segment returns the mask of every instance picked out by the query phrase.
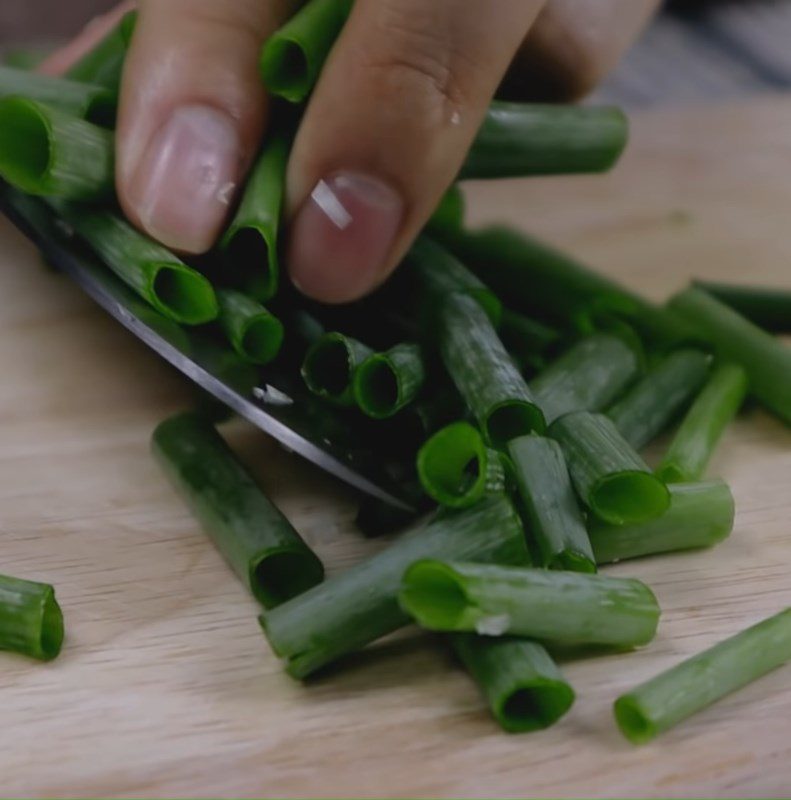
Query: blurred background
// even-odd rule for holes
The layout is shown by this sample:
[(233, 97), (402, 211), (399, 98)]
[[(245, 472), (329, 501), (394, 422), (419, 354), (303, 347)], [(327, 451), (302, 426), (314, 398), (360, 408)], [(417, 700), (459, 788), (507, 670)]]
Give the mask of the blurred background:
[[(692, 102), (721, 100), (746, 94), (791, 88), (791, 0), (676, 0), (667, 3), (646, 34), (592, 99), (596, 102), (618, 102), (629, 109), (664, 102)], [(0, 0), (0, 47), (7, 48), (30, 43), (45, 45), (62, 40), (76, 31), (95, 14), (112, 7), (114, 0)]]

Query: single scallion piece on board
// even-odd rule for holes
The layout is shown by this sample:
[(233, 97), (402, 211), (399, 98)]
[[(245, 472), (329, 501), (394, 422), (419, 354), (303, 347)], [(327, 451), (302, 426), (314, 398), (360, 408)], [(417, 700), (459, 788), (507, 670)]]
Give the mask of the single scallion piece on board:
[(688, 289), (672, 298), (668, 306), (686, 321), (705, 340), (711, 344), (722, 359), (738, 363), (747, 373), (751, 393), (785, 422), (791, 425), (791, 349), (781, 341), (759, 328), (718, 300), (698, 289)]
[(353, 382), (355, 371), (373, 352), (369, 347), (354, 339), (337, 332), (331, 332), (323, 335), (311, 345), (302, 364), (301, 373), (306, 384), (311, 392), (340, 406), (354, 406)]
[(543, 646), (536, 642), (507, 637), (494, 638), (463, 633), (449, 635), (451, 645), (462, 663), (480, 688), (494, 717), (504, 730), (511, 733), (528, 732), (549, 727), (561, 718), (571, 707), (576, 694)]
[(373, 354), (363, 361), (355, 371), (353, 381), (354, 394), (357, 404), (364, 413), (373, 418), (380, 419), (391, 417), (414, 400), (422, 388), (426, 378), (426, 369), (420, 345), (414, 343), (401, 343), (385, 352)]
[(612, 525), (593, 518), (589, 519), (588, 532), (597, 565), (639, 557), (674, 551), (710, 547), (724, 540), (732, 532), (735, 510), (734, 500), (728, 485), (721, 481), (669, 485), (670, 506), (664, 514), (646, 522), (624, 525)]
[(284, 338), (284, 329), (282, 323), (257, 301), (240, 292), (228, 289), (218, 289), (217, 296), (219, 307), (219, 322), (237, 354), (253, 364), (266, 364), (275, 358), (279, 352)]
[(640, 366), (637, 353), (620, 338), (607, 334), (593, 334), (576, 343), (531, 381), (530, 388), (548, 423), (567, 413), (575, 411), (599, 411), (610, 405), (637, 376)]
[(453, 423), (439, 430), (424, 443), (417, 455), (417, 469), (421, 484), (428, 495), (442, 505), (454, 508), (464, 508), (473, 505), (487, 494), (505, 490), (505, 477), (503, 464), (499, 453), (487, 447), (479, 431), (467, 422), (462, 421)]
[(63, 617), (51, 585), (0, 575), (0, 649), (20, 653), (46, 662), (56, 657), (60, 652), (64, 635)]
[(561, 446), (552, 439), (536, 436), (526, 436), (510, 441), (508, 449), (517, 488), (524, 505), (530, 523), (529, 530), (538, 547), (541, 559), (537, 566), (548, 568), (584, 572), (596, 572), (596, 564), (584, 521), (571, 482)]
[(663, 431), (690, 400), (697, 394), (707, 378), (710, 368), (710, 357), (701, 351), (693, 349), (680, 349), (669, 354), (607, 412), (624, 438), (636, 449), (642, 448)]
[(688, 411), (666, 453), (656, 471), (657, 475), (667, 483), (677, 483), (697, 480), (701, 478), (724, 431), (743, 403), (748, 387), (746, 372), (739, 366), (732, 363), (724, 363), (715, 367), (707, 383)]
[(403, 574), (409, 565), (420, 559), (434, 557), (516, 564), (525, 563), (528, 559), (524, 535), (520, 521), (510, 502), (503, 494), (486, 499), (467, 510), (443, 513), (395, 541), (392, 545), (375, 556), (340, 573), (302, 595), (263, 615), (259, 620), (275, 653), (286, 660), (286, 669), (293, 677), (304, 678), (321, 667), (407, 624), (410, 618), (398, 605), (397, 596)]
[(220, 242), (226, 272), (230, 281), (244, 289), (261, 302), (271, 299), (277, 292), (279, 281), (278, 237), (285, 182), (285, 173), (290, 145), (284, 136), (275, 133), (265, 144), (247, 180), (238, 210)]
[(414, 562), (404, 573), (399, 599), (402, 608), (422, 626), (430, 630), (454, 632), (465, 631), (492, 636), (510, 634), (558, 644), (595, 644), (628, 647), (646, 644), (654, 637), (660, 616), (659, 606), (649, 587), (637, 580), (521, 567), (456, 562), (449, 560), (426, 559)]
[(96, 45), (69, 68), (64, 77), (74, 81), (102, 86), (114, 92), (119, 91), (123, 67), (137, 21), (137, 11), (131, 11), (126, 13), (112, 30)]
[(324, 572), (321, 562), (281, 513), (271, 502), (212, 425), (196, 413), (184, 413), (166, 420), (157, 427), (152, 437), (152, 450), (167, 475), (201, 523), (206, 533), (250, 592), (265, 606), (274, 606), (302, 593), (322, 581)]
[(761, 286), (718, 283), (706, 281), (694, 281), (693, 284), (696, 288), (704, 291), (765, 330), (776, 333), (791, 333), (791, 289), (783, 289)]
[(426, 234), (422, 234), (417, 238), (406, 257), (406, 263), (417, 277), (426, 301), (429, 305), (430, 315), (436, 314), (436, 305), (444, 300), (450, 294), (459, 293), (467, 295), (476, 300), (486, 312), (493, 324), (498, 325), (501, 317), (502, 305), (500, 301), (492, 291), (447, 249)]
[(113, 134), (109, 131), (77, 117), (35, 101), (19, 97), (0, 98), (0, 176), (14, 186), (30, 194), (51, 196), (83, 201), (97, 201), (111, 198), (114, 192), (114, 153)]
[(114, 119), (117, 99), (114, 93), (104, 87), (81, 83), (25, 70), (0, 66), (0, 98), (16, 96), (39, 102), (51, 107), (98, 124), (110, 124)]
[(749, 628), (680, 663), (618, 698), (614, 705), (615, 719), (623, 735), (635, 744), (643, 744), (723, 697), (747, 685), (791, 660), (791, 607)]
[(476, 420), (488, 443), (499, 449), (504, 448), (510, 439), (533, 432), (542, 432), (545, 427), (544, 418), (528, 387), (499, 338), (487, 314), (475, 300), (463, 294), (453, 294), (444, 300), (437, 312), (437, 344), (446, 369)]
[(549, 435), (561, 444), (577, 494), (586, 506), (600, 518), (613, 524), (626, 524), (642, 522), (662, 515), (669, 508), (670, 496), (667, 487), (651, 473), (650, 469), (619, 432), (611, 420), (604, 415), (585, 412), (576, 412), (557, 419), (549, 429)]
[(260, 60), (260, 70), (265, 86), (270, 93), (293, 103), (299, 103), (307, 98), (317, 81), (323, 65), (351, 10), (353, 0), (308, 0), (283, 26), (267, 39), (262, 50)]
[(56, 211), (78, 236), (86, 242), (118, 277), (164, 316), (186, 325), (196, 325), (212, 321), (217, 317), (219, 310), (216, 295), (209, 281), (200, 273), (185, 264), (171, 252), (139, 232), (123, 219), (113, 213), (71, 203), (59, 201), (52, 204)]
[(613, 107), (564, 106), (494, 101), (490, 106), (461, 171), (460, 179), (484, 179), (556, 174), (602, 172), (611, 168), (624, 150), (628, 137), (628, 119), (621, 109)]

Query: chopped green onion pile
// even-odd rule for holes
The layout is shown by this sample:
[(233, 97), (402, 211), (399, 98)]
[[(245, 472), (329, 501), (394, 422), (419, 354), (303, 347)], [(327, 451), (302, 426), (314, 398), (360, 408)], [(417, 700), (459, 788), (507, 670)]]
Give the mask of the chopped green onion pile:
[[(323, 438), (339, 437), (360, 459), (384, 460), (411, 508), (392, 509), (368, 497), (358, 518), (367, 535), (411, 526), (376, 555), (324, 580), (323, 564), (234, 455), (204, 409), (178, 415), (158, 425), (151, 443), (156, 457), (231, 568), (263, 608), (259, 621), (271, 648), (294, 678), (306, 678), (412, 621), (440, 635), (435, 639), (455, 652), (504, 731), (532, 731), (552, 725), (570, 709), (576, 694), (550, 655), (558, 645), (592, 644), (620, 650), (651, 645), (661, 611), (650, 586), (596, 570), (610, 562), (713, 546), (731, 534), (735, 510), (730, 488), (705, 474), (712, 454), (748, 394), (791, 423), (791, 350), (770, 331), (790, 331), (791, 292), (708, 284), (685, 290), (664, 306), (652, 303), (554, 249), (507, 229), (467, 230), (459, 184), (452, 185), (396, 275), (371, 297), (344, 308), (323, 308), (293, 291), (279, 265), (286, 168), (297, 119), (352, 8), (352, 0), (309, 0), (263, 47), (259, 68), (269, 93), (281, 97), (236, 211), (214, 253), (189, 264), (137, 230), (120, 215), (114, 193), (114, 116), (122, 68), (137, 16), (131, 13), (61, 80), (0, 66), (0, 176), (20, 192), (44, 196), (65, 235), (95, 254), (168, 327), (201, 326), (217, 363), (265, 383), (269, 368), (304, 388), (304, 402)], [(508, 104), (493, 102), (458, 179), (601, 171), (614, 165), (626, 142), (627, 122), (620, 109)], [(791, 658), (791, 610), (787, 609), (617, 698), (615, 720), (627, 738), (640, 743)], [(63, 620), (51, 586), (0, 576), (0, 647), (48, 660), (58, 654), (63, 636)], [(679, 421), (678, 429), (654, 471), (641, 450)]]

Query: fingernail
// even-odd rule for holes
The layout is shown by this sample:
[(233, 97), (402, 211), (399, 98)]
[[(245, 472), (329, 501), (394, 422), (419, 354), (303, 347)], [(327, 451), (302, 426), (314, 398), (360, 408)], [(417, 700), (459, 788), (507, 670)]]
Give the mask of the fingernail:
[(384, 266), (402, 222), (404, 207), (401, 197), (391, 186), (371, 176), (354, 172), (338, 172), (318, 183), (296, 216), (291, 226), (288, 256), (289, 268), (292, 280), (299, 289), (312, 298), (335, 303), (351, 301), (363, 295), (379, 282)]
[(213, 244), (228, 213), (230, 201), (237, 183), (241, 166), (241, 149), (236, 126), (228, 115), (212, 107), (195, 105), (176, 109), (149, 143), (131, 179), (128, 195), (146, 231), (168, 247), (193, 253), (204, 252)]

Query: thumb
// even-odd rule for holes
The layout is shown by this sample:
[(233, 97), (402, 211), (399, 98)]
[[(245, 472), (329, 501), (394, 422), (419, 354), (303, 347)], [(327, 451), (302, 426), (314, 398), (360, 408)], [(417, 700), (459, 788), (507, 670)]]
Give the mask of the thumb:
[(264, 125), (265, 97), (257, 67), (260, 43), (276, 27), (280, 3), (243, 0), (143, 0), (137, 27), (124, 72), (117, 135), (117, 192), (125, 212), (138, 226), (169, 247), (189, 253), (203, 252), (213, 244), (224, 222), (235, 193), (256, 151)]

